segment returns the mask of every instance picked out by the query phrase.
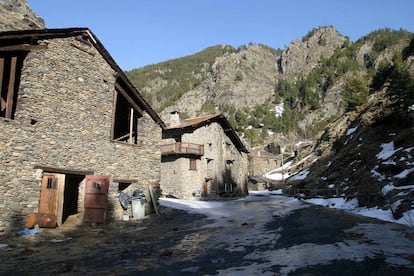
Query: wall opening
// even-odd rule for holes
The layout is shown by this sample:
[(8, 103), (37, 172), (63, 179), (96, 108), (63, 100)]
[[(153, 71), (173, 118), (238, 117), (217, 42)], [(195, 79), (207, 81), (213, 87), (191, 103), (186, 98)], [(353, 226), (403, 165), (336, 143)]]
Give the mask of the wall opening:
[(79, 195), (79, 191), (81, 182), (84, 180), (85, 176), (83, 175), (75, 175), (67, 174), (65, 178), (64, 198), (63, 203), (63, 208), (62, 223), (64, 223), (69, 216), (79, 213), (78, 207)]
[(0, 52), (0, 116), (5, 118), (14, 119), (14, 115), (16, 108), (17, 93), (18, 93), (21, 75), (21, 70), (23, 65), (23, 61), (27, 55), (27, 51), (19, 51), (15, 52)]

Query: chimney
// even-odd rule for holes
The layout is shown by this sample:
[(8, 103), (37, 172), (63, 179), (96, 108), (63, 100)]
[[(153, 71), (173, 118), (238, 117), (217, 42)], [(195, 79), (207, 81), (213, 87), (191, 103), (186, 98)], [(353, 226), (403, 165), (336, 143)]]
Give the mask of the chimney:
[(167, 123), (169, 127), (172, 127), (177, 126), (181, 124), (180, 116), (178, 115), (181, 114), (177, 111), (172, 111), (171, 113), (170, 111), (170, 116)]

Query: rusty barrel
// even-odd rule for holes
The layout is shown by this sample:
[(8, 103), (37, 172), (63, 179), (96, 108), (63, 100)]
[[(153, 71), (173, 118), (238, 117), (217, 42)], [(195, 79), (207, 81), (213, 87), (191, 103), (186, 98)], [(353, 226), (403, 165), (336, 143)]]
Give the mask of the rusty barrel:
[(29, 216), (26, 225), (29, 228), (33, 228), (35, 225), (39, 225), (39, 227), (46, 228), (53, 228), (57, 227), (57, 219), (56, 215), (52, 214), (42, 213), (36, 213), (32, 212)]

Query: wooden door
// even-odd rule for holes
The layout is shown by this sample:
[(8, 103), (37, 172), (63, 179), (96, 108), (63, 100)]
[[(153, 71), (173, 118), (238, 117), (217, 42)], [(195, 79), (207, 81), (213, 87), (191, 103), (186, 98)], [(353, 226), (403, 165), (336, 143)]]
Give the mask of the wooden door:
[(42, 179), (41, 192), (40, 199), (39, 208), (38, 212), (42, 214), (53, 215), (56, 217), (56, 221), (59, 226), (62, 222), (63, 204), (63, 200), (65, 180), (65, 174), (48, 173), (44, 173)]
[(85, 182), (85, 192), (84, 203), (85, 211), (83, 221), (91, 223), (105, 223), (106, 219), (106, 212), (108, 205), (108, 198), (109, 184), (110, 180), (109, 176), (103, 176), (87, 175)]

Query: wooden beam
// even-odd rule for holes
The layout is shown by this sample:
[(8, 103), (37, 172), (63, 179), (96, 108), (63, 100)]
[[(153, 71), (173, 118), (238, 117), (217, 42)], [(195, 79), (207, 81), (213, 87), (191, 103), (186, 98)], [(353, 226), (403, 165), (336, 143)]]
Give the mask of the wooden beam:
[(124, 96), (131, 105), (137, 111), (143, 116), (144, 114), (143, 110), (139, 107), (138, 106), (135, 102), (121, 86), (117, 83), (116, 82), (115, 86), (118, 91)]
[(138, 179), (118, 179), (115, 178), (114, 177), (113, 182), (118, 183), (128, 183), (132, 184), (133, 183), (137, 183), (138, 181)]
[(34, 169), (40, 169), (44, 171), (44, 172), (57, 173), (65, 174), (82, 175), (94, 175), (94, 171), (82, 170), (71, 170), (58, 168), (36, 165), (35, 164)]
[(113, 140), (120, 141), (130, 136), (130, 133), (128, 133), (124, 135)]
[(156, 204), (155, 199), (153, 192), (152, 187), (150, 184), (148, 187), (149, 188), (149, 192), (153, 206), (154, 209), (156, 214), (158, 215), (159, 214), (158, 209)]
[(118, 96), (118, 92), (116, 89), (113, 98), (112, 118), (111, 123), (111, 139), (114, 139), (115, 137), (115, 122), (116, 112)]
[(2, 86), (3, 75), (4, 71), (4, 58), (2, 57), (0, 57), (0, 90)]
[(134, 109), (132, 108), (130, 108), (130, 121), (129, 138), (129, 143), (132, 144), (133, 144), (133, 136), (134, 120)]
[(16, 45), (4, 46), (0, 46), (0, 51), (26, 51), (43, 49), (47, 49), (49, 47), (45, 44), (39, 45), (21, 44), (23, 45)]
[(9, 81), (8, 85), (6, 105), (6, 112), (5, 116), (6, 118), (10, 118), (12, 117), (12, 113), (15, 85), (16, 75), (17, 57), (13, 56), (12, 58), (11, 56), (11, 64)]
[(4, 58), (2, 57), (0, 57), (0, 111), (2, 112), (6, 107), (6, 105), (4, 100), (1, 96), (3, 95), (1, 95), (3, 83), (4, 63)]

